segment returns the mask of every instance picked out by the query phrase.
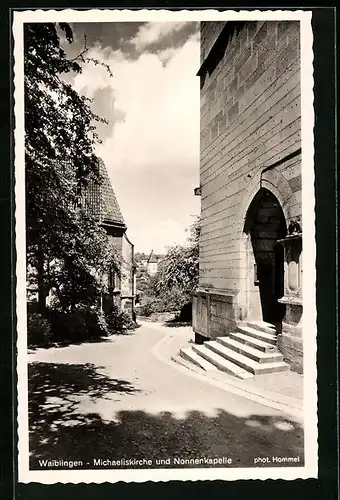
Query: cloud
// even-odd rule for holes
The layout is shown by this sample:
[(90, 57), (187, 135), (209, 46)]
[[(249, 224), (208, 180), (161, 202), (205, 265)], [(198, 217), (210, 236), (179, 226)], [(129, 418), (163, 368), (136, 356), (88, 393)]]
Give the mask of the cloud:
[[(175, 174), (172, 170), (159, 168), (147, 172), (140, 170), (136, 172), (126, 171), (111, 171), (111, 178), (123, 215), (128, 227), (128, 233), (130, 238), (136, 246), (137, 251), (149, 251), (157, 246), (157, 251), (162, 252), (166, 246), (171, 245), (175, 241), (182, 242), (185, 229), (189, 227), (193, 221), (191, 215), (200, 213), (200, 198), (192, 194), (199, 181), (199, 169), (188, 171), (185, 164), (181, 169), (186, 172), (187, 176)], [(177, 224), (168, 224), (170, 219)]]
[[(109, 65), (114, 76), (110, 78), (104, 67), (85, 65), (82, 74), (76, 75), (73, 83), (76, 90), (96, 100), (95, 111), (109, 120), (109, 125), (101, 127), (100, 132), (103, 142), (96, 150), (106, 164), (128, 226), (129, 234), (139, 250), (150, 251), (158, 240), (160, 246), (157, 251), (172, 243), (174, 235), (183, 235), (192, 213), (198, 213), (199, 200), (193, 196), (193, 189), (199, 182), (199, 80), (196, 74), (199, 67), (199, 43), (195, 33), (178, 47), (169, 46), (155, 53), (143, 52), (135, 59), (131, 59), (120, 50), (113, 50), (96, 44), (88, 55)], [(143, 25), (138, 31), (140, 43), (154, 40), (155, 34), (169, 34), (169, 29), (178, 30), (178, 23), (162, 23), (162, 32), (158, 25), (147, 34)], [(149, 248), (138, 248), (136, 243), (149, 244)]]
[(173, 219), (169, 218), (161, 222), (159, 225), (154, 228), (153, 235), (153, 240), (158, 247), (157, 252), (161, 251), (161, 249), (164, 245), (164, 242), (167, 242), (167, 245), (179, 244), (183, 244), (186, 240), (187, 234), (185, 230), (179, 222)]
[(96, 126), (97, 132), (102, 141), (103, 141), (112, 136), (115, 124), (124, 121), (126, 114), (121, 110), (115, 108), (115, 98), (113, 89), (108, 86), (103, 88), (99, 88), (92, 94), (93, 101), (91, 109), (92, 109), (93, 113), (106, 120), (105, 122), (96, 121)]
[(140, 27), (146, 24), (145, 22), (106, 22), (101, 23), (95, 22), (87, 22), (85, 23), (71, 23), (71, 27), (73, 31), (75, 40), (73, 44), (67, 48), (72, 52), (73, 56), (80, 52), (84, 47), (85, 37), (86, 36), (87, 47), (99, 46), (113, 50), (120, 50), (127, 53), (131, 50), (131, 44), (128, 43), (128, 40), (135, 37)]
[(132, 44), (135, 45), (138, 50), (142, 50), (160, 40), (170, 34), (172, 34), (183, 29), (189, 23), (183, 22), (151, 22), (141, 26), (135, 36), (131, 41)]
[(160, 221), (156, 226), (152, 227), (148, 233), (136, 235), (135, 240), (135, 244), (146, 252), (150, 252), (152, 250), (156, 253), (163, 253), (167, 246), (178, 245), (185, 244), (188, 236), (187, 232), (181, 223), (176, 220), (168, 217), (167, 219)]
[(83, 73), (75, 77), (74, 85), (77, 90), (92, 98), (101, 90), (105, 100), (96, 106), (96, 112), (100, 113), (100, 106), (106, 118), (108, 109), (112, 109), (112, 119), (115, 120), (115, 113), (124, 116), (124, 120), (116, 124), (113, 134), (108, 137), (98, 151), (108, 165), (115, 169), (136, 169), (168, 166), (176, 170), (176, 165), (186, 163), (193, 168), (197, 168), (199, 159), (198, 141), (199, 133), (199, 83), (196, 73), (199, 66), (199, 56), (196, 39), (190, 39), (179, 49), (168, 49), (157, 54), (142, 54), (138, 60), (131, 61), (118, 51), (112, 52), (104, 58), (97, 47), (89, 56), (102, 60), (111, 67), (114, 75), (111, 79), (105, 69), (98, 66), (94, 69), (89, 65), (85, 67)]

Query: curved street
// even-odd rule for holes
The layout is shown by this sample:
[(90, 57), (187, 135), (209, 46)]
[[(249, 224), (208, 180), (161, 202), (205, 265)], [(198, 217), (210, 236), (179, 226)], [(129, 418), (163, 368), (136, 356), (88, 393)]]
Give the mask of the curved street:
[(188, 466), (188, 459), (200, 459), (195, 466), (207, 467), (207, 459), (213, 459), (215, 466), (247, 467), (284, 465), (287, 458), (295, 459), (290, 465), (303, 466), (303, 430), (299, 420), (279, 411), (231, 392), (167, 358), (165, 352), (170, 329), (172, 339), (178, 334), (176, 328), (144, 324), (129, 335), (114, 336), (106, 341), (31, 351), (29, 355), (30, 468), (41, 469), (43, 460), (79, 460), (86, 469), (111, 464), (107, 461), (141, 459), (149, 460), (149, 466), (158, 467), (161, 459), (164, 467)]

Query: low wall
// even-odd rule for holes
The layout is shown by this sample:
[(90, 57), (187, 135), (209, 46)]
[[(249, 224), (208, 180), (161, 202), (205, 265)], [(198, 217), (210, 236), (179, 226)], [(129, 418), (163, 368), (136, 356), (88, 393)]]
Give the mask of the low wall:
[(200, 336), (209, 339), (214, 339), (220, 336), (225, 336), (237, 328), (236, 321), (236, 311), (237, 307), (235, 299), (235, 292), (231, 291), (226, 291), (222, 292), (213, 290), (199, 290), (193, 294), (193, 329), (196, 335), (198, 341)]
[(141, 315), (138, 314), (138, 308), (137, 311), (137, 317), (142, 320), (145, 321), (156, 322), (160, 322), (173, 321), (175, 318), (179, 313), (180, 312), (167, 312), (153, 313), (149, 316), (145, 316)]

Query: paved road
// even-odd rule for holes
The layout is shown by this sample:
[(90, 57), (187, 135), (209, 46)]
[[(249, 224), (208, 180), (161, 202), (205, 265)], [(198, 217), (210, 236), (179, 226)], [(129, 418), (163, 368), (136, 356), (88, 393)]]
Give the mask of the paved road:
[(39, 459), (80, 460), (91, 467), (95, 459), (147, 458), (153, 461), (175, 457), (181, 459), (209, 457), (214, 458), (222, 457), (231, 458), (233, 466), (252, 466), (258, 457), (267, 461), (257, 460), (257, 465), (273, 466), (279, 463), (272, 461), (272, 457), (300, 457), (296, 465), (303, 465), (303, 432), (299, 424), (290, 417), (270, 408), (212, 385), (170, 362), (164, 362), (158, 354), (164, 342), (164, 332), (144, 325), (131, 334), (118, 336), (105, 342), (39, 350), (29, 356), (29, 402), (31, 467), (38, 467)]

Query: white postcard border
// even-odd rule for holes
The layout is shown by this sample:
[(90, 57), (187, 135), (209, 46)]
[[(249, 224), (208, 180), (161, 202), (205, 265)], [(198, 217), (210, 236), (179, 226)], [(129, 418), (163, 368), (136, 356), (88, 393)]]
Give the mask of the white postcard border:
[[(37, 482), (45, 484), (61, 483), (142, 482), (146, 481), (195, 480), (285, 479), (289, 480), (313, 478), (317, 477), (318, 446), (317, 441), (316, 299), (315, 294), (316, 272), (315, 266), (316, 252), (315, 237), (314, 154), (313, 63), (313, 36), (311, 24), (312, 13), (308, 11), (256, 10), (239, 12), (228, 10), (221, 12), (214, 10), (191, 11), (185, 10), (175, 12), (164, 10), (104, 10), (92, 9), (84, 11), (66, 9), (61, 11), (53, 10), (13, 11), (14, 63), (15, 158), (15, 199), (16, 203), (15, 218), (16, 250), (17, 257), (16, 268), (17, 283), (16, 287), (17, 339), (18, 411), (18, 478), (20, 483)], [(309, 313), (304, 315), (304, 397), (305, 467), (249, 468), (166, 469), (98, 470), (61, 470), (35, 471), (29, 470), (27, 364), (26, 271), (25, 208), (24, 126), (23, 36), (23, 23), (28, 22), (82, 22), (185, 21), (237, 20), (299, 20), (301, 28), (301, 94), (303, 203), (302, 201), (303, 235), (303, 257), (304, 269), (309, 271), (303, 273), (303, 307)]]

